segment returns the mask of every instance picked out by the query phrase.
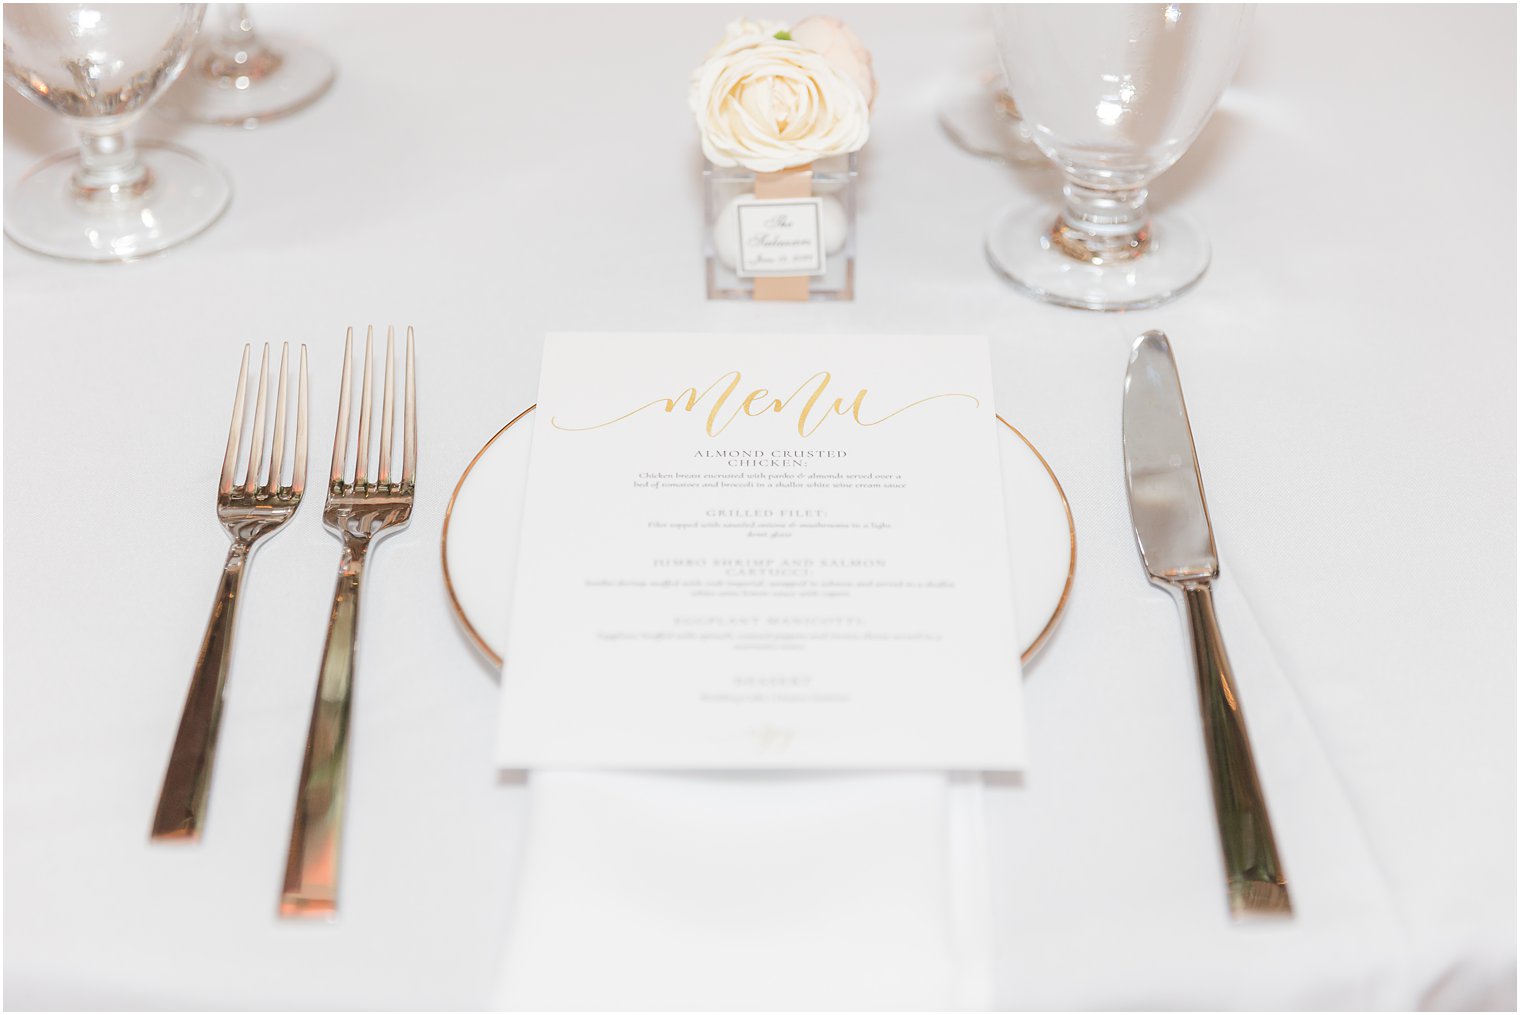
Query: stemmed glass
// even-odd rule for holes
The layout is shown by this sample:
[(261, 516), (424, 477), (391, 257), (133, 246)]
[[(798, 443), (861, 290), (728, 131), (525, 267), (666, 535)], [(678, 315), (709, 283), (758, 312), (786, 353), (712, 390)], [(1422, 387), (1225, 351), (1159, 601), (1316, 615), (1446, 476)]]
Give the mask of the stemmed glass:
[(1147, 184), (1176, 161), (1198, 135), (1232, 77), (1244, 49), (1252, 12), (1250, 4), (1007, 4), (995, 10), (996, 37), (1008, 88), (1037, 144), (1064, 174), (1064, 206), (1013, 207), (997, 217), (987, 240), (987, 253), (994, 267), (1026, 292), (1051, 303), (1100, 311), (1153, 307), (1176, 297), (1196, 283), (1209, 265), (1208, 239), (1192, 220), (1176, 210), (1151, 214)]
[(221, 4), (181, 80), (159, 107), (159, 114), (176, 120), (249, 128), (305, 109), (328, 91), (336, 76), (333, 62), (320, 51), (290, 38), (256, 34), (246, 4)]
[(32, 169), (19, 180), (5, 202), (5, 231), (17, 244), (54, 257), (91, 261), (128, 260), (162, 250), (198, 234), (218, 218), (230, 199), (230, 186), (223, 175), (198, 156), (177, 146), (156, 142), (134, 145), (126, 131), (168, 86), (185, 65), (205, 11), (205, 4), (7, 4), (3, 7), (5, 81), (31, 100), (63, 117), (81, 136), (80, 151), (57, 154)]

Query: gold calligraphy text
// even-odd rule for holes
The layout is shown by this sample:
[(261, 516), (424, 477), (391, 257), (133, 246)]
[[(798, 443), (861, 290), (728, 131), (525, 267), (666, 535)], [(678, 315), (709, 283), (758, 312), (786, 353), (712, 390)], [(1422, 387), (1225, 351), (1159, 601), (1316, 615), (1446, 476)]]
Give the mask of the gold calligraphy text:
[(735, 400), (742, 381), (741, 371), (733, 370), (722, 375), (700, 392), (692, 385), (672, 398), (657, 398), (615, 418), (585, 426), (564, 425), (555, 417), (551, 417), (551, 425), (561, 431), (582, 432), (611, 426), (657, 406), (666, 413), (697, 412), (700, 405), (706, 408), (705, 432), (712, 438), (721, 434), (738, 418), (784, 413), (798, 402), (796, 428), (800, 437), (810, 437), (829, 417), (845, 417), (863, 427), (876, 426), (910, 409), (935, 400), (953, 398), (968, 399), (979, 408), (980, 402), (974, 395), (952, 392), (933, 395), (911, 402), (874, 419), (866, 418), (865, 404), (870, 389), (862, 388), (851, 398), (836, 397), (831, 400), (826, 396), (833, 376), (825, 370), (815, 373), (784, 398), (775, 397), (766, 388), (754, 388)]

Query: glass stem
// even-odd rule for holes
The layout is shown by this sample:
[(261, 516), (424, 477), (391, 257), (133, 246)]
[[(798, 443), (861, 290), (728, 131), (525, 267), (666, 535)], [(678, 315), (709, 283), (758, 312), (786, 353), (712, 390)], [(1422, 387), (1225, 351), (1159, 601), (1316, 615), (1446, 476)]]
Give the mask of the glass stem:
[(1150, 219), (1147, 202), (1148, 192), (1144, 186), (1121, 189), (1096, 188), (1068, 178), (1063, 188), (1065, 203), (1061, 217), (1052, 228), (1051, 239), (1060, 251), (1073, 258), (1097, 265), (1108, 264), (1141, 256), (1150, 246)]
[(147, 192), (152, 182), (151, 172), (138, 158), (136, 149), (122, 125), (117, 123), (114, 130), (99, 132), (81, 128), (81, 164), (72, 177), (72, 188), (77, 199), (92, 205), (120, 204), (137, 200)]
[(226, 4), (224, 8), (222, 30), (217, 39), (217, 48), (230, 57), (251, 52), (257, 47), (258, 43), (246, 4)]
[(246, 81), (256, 80), (271, 72), (279, 66), (280, 58), (265, 46), (256, 34), (246, 4), (225, 4), (221, 31), (217, 35), (203, 66), (203, 73), (210, 78), (236, 84), (238, 79), (246, 79), (239, 87), (247, 87)]

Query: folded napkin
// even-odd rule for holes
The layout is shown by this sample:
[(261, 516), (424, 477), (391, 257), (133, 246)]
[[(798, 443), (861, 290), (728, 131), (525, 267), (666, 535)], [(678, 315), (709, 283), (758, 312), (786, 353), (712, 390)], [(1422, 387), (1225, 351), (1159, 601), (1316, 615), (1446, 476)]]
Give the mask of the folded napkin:
[(979, 1009), (992, 1005), (991, 924), (980, 778), (968, 773), (668, 773), (534, 772), (530, 778), (529, 820), (515, 918), (495, 1002), (506, 1009)]

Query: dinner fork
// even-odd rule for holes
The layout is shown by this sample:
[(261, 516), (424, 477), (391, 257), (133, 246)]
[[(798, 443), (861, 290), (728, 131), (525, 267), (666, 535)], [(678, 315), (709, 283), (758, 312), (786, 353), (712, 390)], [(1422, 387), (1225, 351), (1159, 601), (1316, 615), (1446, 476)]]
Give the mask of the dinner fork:
[(333, 455), (323, 524), (342, 542), (339, 571), (306, 746), (291, 835), (279, 915), (284, 917), (336, 915), (340, 841), (345, 797), (352, 690), (355, 671), (360, 594), (368, 551), (380, 538), (407, 526), (413, 505), (417, 443), (413, 330), (407, 327), (401, 473), (398, 481), (392, 472), (395, 386), (393, 382), (395, 332), (388, 328), (377, 476), (370, 481), (373, 327), (367, 331), (353, 481), (346, 482), (353, 348), (353, 328), (347, 332)]
[[(244, 432), (250, 345), (244, 346), (230, 428), (217, 496), (217, 517), (232, 539), (208, 625), (205, 631), (160, 794), (151, 834), (152, 840), (198, 840), (203, 825), (243, 577), (256, 545), (291, 519), (299, 506), (305, 484), (307, 460), (307, 349), (300, 346), (294, 460), (290, 485), (282, 485), (285, 453), (289, 343), (282, 344), (268, 473), (260, 483), (266, 447), (265, 415), (270, 345), (263, 346), (252, 428)], [(249, 450), (244, 481), (234, 483), (240, 444)]]

